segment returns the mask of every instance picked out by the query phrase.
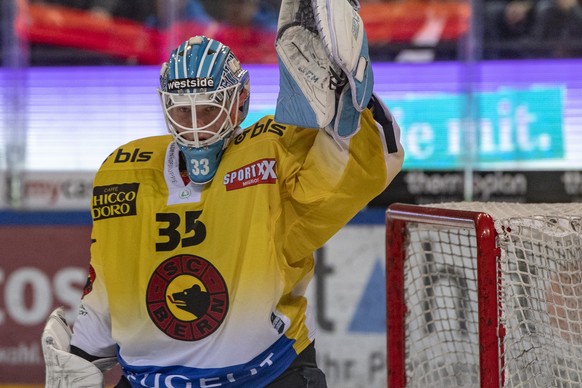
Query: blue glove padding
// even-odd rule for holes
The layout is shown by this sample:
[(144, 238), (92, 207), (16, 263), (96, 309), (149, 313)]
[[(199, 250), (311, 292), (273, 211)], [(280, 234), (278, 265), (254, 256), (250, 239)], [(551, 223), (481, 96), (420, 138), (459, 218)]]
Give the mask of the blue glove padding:
[[(371, 64), (367, 60), (363, 69), (363, 75), (356, 74), (356, 76), (348, 77), (350, 84), (345, 86), (342, 91), (337, 102), (336, 113), (332, 121), (331, 126), (334, 132), (341, 138), (347, 138), (357, 133), (360, 127), (360, 113), (368, 104), (372, 96), (374, 79)], [(363, 58), (368, 58), (368, 47), (365, 43), (361, 54)], [(352, 94), (355, 89), (356, 95)]]
[(286, 66), (279, 58), (278, 63), (280, 75), (279, 88), (275, 113), (275, 120), (280, 123), (294, 125), (309, 128), (319, 128), (321, 123), (318, 122), (316, 114), (313, 107), (294, 78), (289, 72)]

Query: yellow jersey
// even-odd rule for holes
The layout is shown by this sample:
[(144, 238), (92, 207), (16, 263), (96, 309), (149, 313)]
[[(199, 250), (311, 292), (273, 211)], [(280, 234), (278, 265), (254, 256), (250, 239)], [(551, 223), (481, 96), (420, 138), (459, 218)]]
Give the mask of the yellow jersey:
[(304, 292), (313, 274), (313, 253), (340, 229), (373, 198), (383, 191), (401, 168), (403, 157), (397, 124), (389, 134), (375, 122), (370, 111), (364, 110), (360, 130), (350, 139), (338, 140), (322, 131), (279, 124), (269, 115), (255, 124), (234, 134), (223, 156), (213, 180), (204, 186), (184, 182), (180, 175), (179, 150), (170, 135), (140, 139), (121, 146), (107, 158), (95, 176), (91, 209), (93, 221), (90, 271), (71, 343), (94, 356), (117, 356), (124, 373), (133, 386), (213, 387), (234, 386), (263, 387), (281, 374), (302, 350), (314, 340), (315, 327)]

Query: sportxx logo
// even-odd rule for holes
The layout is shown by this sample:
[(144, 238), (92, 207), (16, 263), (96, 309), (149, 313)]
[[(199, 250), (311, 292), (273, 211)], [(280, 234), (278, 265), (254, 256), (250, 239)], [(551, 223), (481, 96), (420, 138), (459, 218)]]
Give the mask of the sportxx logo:
[(200, 257), (192, 255), (177, 255), (166, 260), (159, 265), (151, 276), (147, 289), (146, 302), (149, 315), (154, 324), (163, 332), (171, 338), (184, 341), (196, 341), (204, 338), (215, 332), (225, 319), (229, 305), (228, 293), (226, 283), (216, 268), (208, 261)]
[(272, 184), (276, 182), (277, 178), (275, 170), (276, 160), (270, 158), (268, 159), (262, 159), (225, 174), (223, 181), (227, 191), (229, 191), (256, 185), (261, 184)]

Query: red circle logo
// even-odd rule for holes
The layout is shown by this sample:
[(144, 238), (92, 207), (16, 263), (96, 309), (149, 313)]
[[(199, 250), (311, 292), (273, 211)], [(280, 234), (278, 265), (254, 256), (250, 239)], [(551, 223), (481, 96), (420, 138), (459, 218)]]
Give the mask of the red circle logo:
[(94, 268), (90, 264), (89, 268), (87, 280), (85, 285), (84, 286), (81, 298), (82, 299), (88, 294), (92, 291), (92, 289), (94, 282), (96, 278), (96, 274)]
[(227, 313), (229, 305), (227, 287), (221, 275), (213, 265), (205, 259), (192, 255), (177, 255), (166, 260), (159, 265), (152, 275), (149, 282), (146, 297), (146, 302), (149, 315), (155, 325), (167, 335), (175, 339), (185, 341), (196, 341), (204, 338), (215, 332), (222, 323)]

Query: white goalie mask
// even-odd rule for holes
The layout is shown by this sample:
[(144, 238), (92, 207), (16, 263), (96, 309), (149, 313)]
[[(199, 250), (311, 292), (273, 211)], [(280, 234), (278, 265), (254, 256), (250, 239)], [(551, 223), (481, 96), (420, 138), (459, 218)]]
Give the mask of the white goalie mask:
[(173, 51), (168, 62), (162, 65), (159, 92), (165, 119), (168, 129), (184, 155), (190, 179), (196, 184), (205, 184), (213, 178), (223, 153), (234, 131), (247, 116), (249, 101), (249, 76), (247, 71), (241, 68), (240, 63), (228, 47), (217, 41), (201, 36), (196, 36), (186, 41)]

